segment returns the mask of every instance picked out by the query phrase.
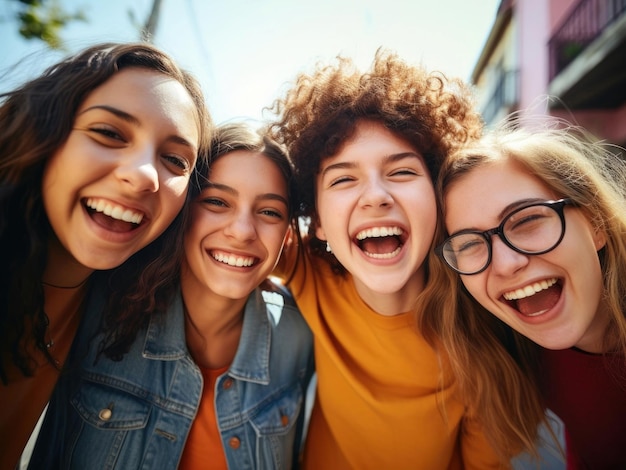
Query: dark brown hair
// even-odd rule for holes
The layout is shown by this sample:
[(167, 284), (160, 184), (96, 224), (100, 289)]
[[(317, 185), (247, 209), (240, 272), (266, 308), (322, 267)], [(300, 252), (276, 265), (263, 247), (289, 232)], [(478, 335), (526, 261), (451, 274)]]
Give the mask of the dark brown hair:
[[(211, 120), (199, 85), (192, 76), (178, 67), (170, 57), (150, 44), (118, 44), (106, 43), (92, 46), (48, 68), (43, 74), (12, 91), (0, 95), (0, 258), (5, 264), (0, 274), (0, 378), (7, 383), (4, 360), (10, 360), (26, 375), (31, 375), (33, 367), (32, 360), (26, 352), (24, 345), (31, 341), (53, 362), (44, 345), (47, 318), (43, 309), (44, 298), (41, 280), (47, 257), (47, 242), (53, 234), (43, 207), (41, 185), (44, 168), (48, 160), (67, 139), (72, 128), (77, 110), (88, 94), (122, 69), (136, 67), (154, 70), (178, 81), (186, 88), (196, 106), (200, 140), (200, 161), (207, 152)], [(161, 282), (159, 275), (169, 261), (163, 247), (176, 245), (185, 213), (177, 217), (173, 224), (161, 237), (128, 260), (124, 265), (113, 272), (113, 285), (123, 284), (124, 288), (119, 294), (122, 298), (130, 295), (133, 289), (137, 298), (153, 282)], [(147, 265), (148, 269), (142, 273), (138, 283), (124, 283), (123, 279), (137, 281), (137, 270)], [(33, 324), (33, 338), (25, 338), (27, 322)]]

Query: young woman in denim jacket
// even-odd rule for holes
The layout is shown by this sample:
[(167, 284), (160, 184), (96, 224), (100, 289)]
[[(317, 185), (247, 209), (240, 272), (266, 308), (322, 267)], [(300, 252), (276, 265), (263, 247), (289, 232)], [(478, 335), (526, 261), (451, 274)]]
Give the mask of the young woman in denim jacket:
[[(86, 338), (72, 351), (77, 367), (63, 378), (55, 392), (30, 465), (35, 469), (44, 464), (59, 468), (155, 468), (276, 469), (296, 467), (303, 426), (306, 389), (313, 370), (311, 334), (286, 289), (266, 279), (276, 264), (291, 226), (291, 165), (285, 153), (270, 140), (242, 125), (231, 124), (219, 128), (213, 143), (211, 168), (199, 174), (207, 175), (189, 209), (191, 218), (184, 237), (182, 267), (171, 281), (180, 287), (173, 295), (162, 292), (173, 299), (166, 311), (155, 311), (149, 316), (135, 311), (135, 330), (116, 328), (116, 323), (126, 321), (110, 313), (104, 329), (99, 329), (95, 321), (84, 325), (80, 338)], [(96, 299), (88, 309), (99, 312), (105, 299)]]
[(148, 43), (113, 44), (95, 44), (52, 65), (40, 75), (0, 96), (0, 258), (3, 268), (0, 275), (0, 469), (14, 469), (52, 393), (84, 312), (84, 307), (96, 270), (113, 279), (110, 310), (120, 311), (147, 300), (151, 293), (142, 287), (160, 282), (162, 270), (169, 262), (163, 247), (180, 245), (189, 185), (197, 159), (207, 157), (212, 127), (205, 101), (197, 81), (182, 69), (166, 54)]

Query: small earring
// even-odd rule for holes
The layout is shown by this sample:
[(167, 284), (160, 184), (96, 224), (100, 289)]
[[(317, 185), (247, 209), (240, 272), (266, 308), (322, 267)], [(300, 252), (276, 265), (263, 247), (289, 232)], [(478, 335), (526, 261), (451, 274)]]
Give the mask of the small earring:
[(327, 241), (326, 244), (326, 250), (328, 253), (332, 253), (332, 249), (329, 243)]

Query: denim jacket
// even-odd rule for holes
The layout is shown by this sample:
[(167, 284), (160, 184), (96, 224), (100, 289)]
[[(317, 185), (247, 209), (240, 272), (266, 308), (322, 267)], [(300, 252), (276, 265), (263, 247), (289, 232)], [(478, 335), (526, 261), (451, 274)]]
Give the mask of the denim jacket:
[[(87, 310), (92, 316), (85, 320), (74, 346), (74, 354), (80, 358), (80, 365), (63, 376), (54, 393), (30, 463), (30, 468), (120, 469), (175, 469), (179, 462), (202, 395), (203, 377), (186, 348), (182, 300), (178, 295), (166, 315), (151, 319), (147, 328), (141, 332), (122, 361), (114, 361), (102, 355), (95, 363), (99, 337), (89, 341), (96, 329), (102, 307), (91, 305)], [(297, 466), (298, 451), (303, 429), (306, 389), (313, 370), (312, 335), (287, 291), (278, 285), (268, 290), (258, 289), (251, 294), (246, 305), (240, 342), (234, 359), (228, 370), (217, 379), (215, 395), (216, 416), (229, 469), (289, 469)], [(83, 346), (89, 348), (86, 356), (79, 353)]]

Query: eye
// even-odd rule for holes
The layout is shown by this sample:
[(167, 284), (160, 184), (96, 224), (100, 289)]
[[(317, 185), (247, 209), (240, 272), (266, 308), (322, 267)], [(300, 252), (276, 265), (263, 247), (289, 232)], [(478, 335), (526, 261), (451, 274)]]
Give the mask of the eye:
[(456, 250), (458, 253), (465, 252), (471, 252), (471, 250), (475, 250), (481, 248), (484, 244), (485, 243), (481, 240), (480, 239), (476, 239), (472, 240), (466, 241), (459, 245)]
[(200, 200), (200, 204), (211, 206), (215, 208), (225, 208), (229, 207), (227, 203), (223, 200), (219, 198), (213, 197), (205, 197)]
[(398, 168), (394, 169), (388, 173), (389, 177), (397, 181), (411, 181), (420, 174), (417, 170), (407, 167)]
[(162, 157), (167, 163), (170, 166), (177, 170), (181, 170), (184, 174), (190, 170), (190, 165), (189, 161), (185, 158), (173, 154), (171, 155), (163, 155)]
[(103, 140), (109, 141), (114, 140), (112, 141), (126, 142), (125, 138), (123, 137), (121, 133), (114, 128), (110, 127), (103, 127), (105, 126), (99, 127), (94, 126), (87, 129), (91, 132), (94, 133), (99, 140), (102, 136), (104, 138)]
[(341, 184), (351, 182), (355, 180), (355, 178), (348, 176), (341, 176), (330, 181), (330, 182), (327, 187), (334, 187)]
[(449, 249), (458, 255), (462, 254), (465, 256), (485, 247), (485, 240), (481, 237), (475, 234), (469, 233), (460, 233), (449, 240)]
[(275, 209), (264, 209), (259, 212), (263, 215), (266, 216), (280, 220), (284, 220), (285, 217), (283, 213)]
[(555, 218), (556, 213), (542, 206), (532, 206), (510, 215), (506, 223), (506, 227), (507, 231), (526, 232), (542, 228), (546, 222), (549, 223)]
[(404, 168), (396, 170), (395, 169), (392, 173), (391, 172), (392, 176), (398, 175), (402, 176), (403, 175), (415, 175), (418, 173), (414, 170), (409, 168)]

